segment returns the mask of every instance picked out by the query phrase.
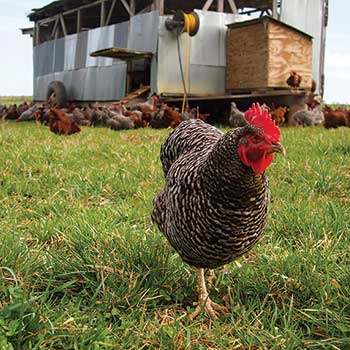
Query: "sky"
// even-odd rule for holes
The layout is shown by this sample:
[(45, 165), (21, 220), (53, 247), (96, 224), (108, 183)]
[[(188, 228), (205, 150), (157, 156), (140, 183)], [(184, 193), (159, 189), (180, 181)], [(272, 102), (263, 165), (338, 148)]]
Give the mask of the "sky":
[[(28, 21), (27, 16), (32, 8), (39, 8), (51, 2), (53, 0), (0, 0), (0, 95), (32, 95), (33, 91), (32, 40), (28, 35), (22, 35), (20, 28), (31, 27), (32, 23)], [(326, 37), (325, 76), (325, 89), (324, 100), (328, 103), (350, 103), (350, 53), (349, 26), (350, 0), (329, 0), (329, 19)]]

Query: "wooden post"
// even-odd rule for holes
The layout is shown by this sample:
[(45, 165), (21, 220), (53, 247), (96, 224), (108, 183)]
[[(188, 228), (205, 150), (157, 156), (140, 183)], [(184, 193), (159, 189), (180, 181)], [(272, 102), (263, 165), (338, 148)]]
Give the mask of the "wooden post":
[(164, 0), (158, 0), (157, 3), (157, 8), (161, 16), (165, 15), (164, 14)]
[(272, 17), (276, 19), (278, 19), (277, 3), (277, 0), (273, 0), (272, 5)]
[(130, 0), (130, 8), (133, 15), (135, 15), (136, 9), (136, 5), (135, 0)]
[(100, 19), (100, 27), (103, 27), (105, 24), (105, 2), (106, 1), (102, 0), (101, 3)]
[(35, 25), (35, 45), (39, 45), (40, 41), (40, 26), (39, 22), (36, 22)]
[(114, 9), (116, 4), (116, 0), (113, 0), (113, 1), (110, 8), (107, 18), (106, 23), (106, 25), (109, 25)]
[(120, 0), (122, 3), (124, 7), (127, 11), (130, 17), (133, 16), (132, 12), (127, 2), (125, 1), (127, 0)]
[(228, 0), (229, 5), (232, 11), (232, 13), (236, 14), (237, 13), (238, 13), (237, 7), (236, 6), (234, 0)]
[(67, 32), (63, 16), (62, 14), (59, 16), (60, 20), (63, 33), (64, 36), (68, 35), (67, 34)]
[(207, 11), (209, 9), (213, 2), (213, 0), (207, 0), (202, 9), (202, 10)]
[(55, 35), (57, 31), (59, 22), (59, 17), (57, 16), (56, 20), (55, 20), (53, 28), (51, 33), (50, 38), (53, 39), (55, 38)]
[(328, 9), (329, 9), (328, 0), (324, 0), (323, 2), (322, 13), (323, 17), (322, 21), (321, 40), (320, 58), (319, 77), (319, 87), (318, 91), (322, 98), (323, 98), (324, 92), (324, 87), (325, 77), (324, 72), (325, 60), (325, 56), (326, 34), (326, 30), (328, 23), (328, 14), (329, 16)]
[(217, 5), (217, 12), (224, 12), (224, 0), (218, 0)]
[(77, 26), (76, 31), (78, 34), (81, 30), (82, 26), (82, 20), (81, 11), (79, 8), (77, 11)]

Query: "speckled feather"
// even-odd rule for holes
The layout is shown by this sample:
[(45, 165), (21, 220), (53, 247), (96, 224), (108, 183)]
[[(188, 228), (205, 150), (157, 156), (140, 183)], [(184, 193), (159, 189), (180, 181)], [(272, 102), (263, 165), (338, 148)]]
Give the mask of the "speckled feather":
[(160, 156), (166, 181), (163, 191), (156, 196), (152, 216), (153, 220), (185, 262), (195, 267), (214, 268), (232, 261), (252, 248), (262, 234), (266, 224), (270, 199), (268, 180), (264, 173), (256, 174), (248, 167), (242, 163), (237, 153), (237, 145), (242, 136), (252, 133), (261, 133), (260, 129), (250, 125), (234, 129), (225, 134), (200, 120), (189, 120), (181, 123), (168, 137), (162, 145)]

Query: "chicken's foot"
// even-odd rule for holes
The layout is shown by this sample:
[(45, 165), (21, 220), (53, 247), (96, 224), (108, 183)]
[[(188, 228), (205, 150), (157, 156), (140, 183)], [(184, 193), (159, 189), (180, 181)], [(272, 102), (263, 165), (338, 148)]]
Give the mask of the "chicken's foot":
[(198, 301), (195, 311), (189, 315), (190, 320), (192, 320), (198, 316), (204, 308), (212, 320), (217, 319), (217, 313), (224, 313), (228, 312), (227, 308), (216, 303), (210, 300), (207, 290), (204, 275), (204, 268), (198, 268), (196, 272), (198, 281), (198, 290), (199, 294)]

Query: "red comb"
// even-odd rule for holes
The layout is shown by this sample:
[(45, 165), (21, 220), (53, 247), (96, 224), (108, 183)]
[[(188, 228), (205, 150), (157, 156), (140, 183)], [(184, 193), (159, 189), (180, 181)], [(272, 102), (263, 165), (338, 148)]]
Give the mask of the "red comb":
[(251, 107), (245, 112), (245, 118), (249, 124), (250, 124), (262, 129), (267, 136), (268, 136), (272, 142), (280, 142), (281, 137), (280, 130), (276, 125), (274, 120), (272, 120), (271, 115), (268, 111), (267, 107), (265, 106), (263, 111), (262, 111), (259, 103), (253, 103)]

